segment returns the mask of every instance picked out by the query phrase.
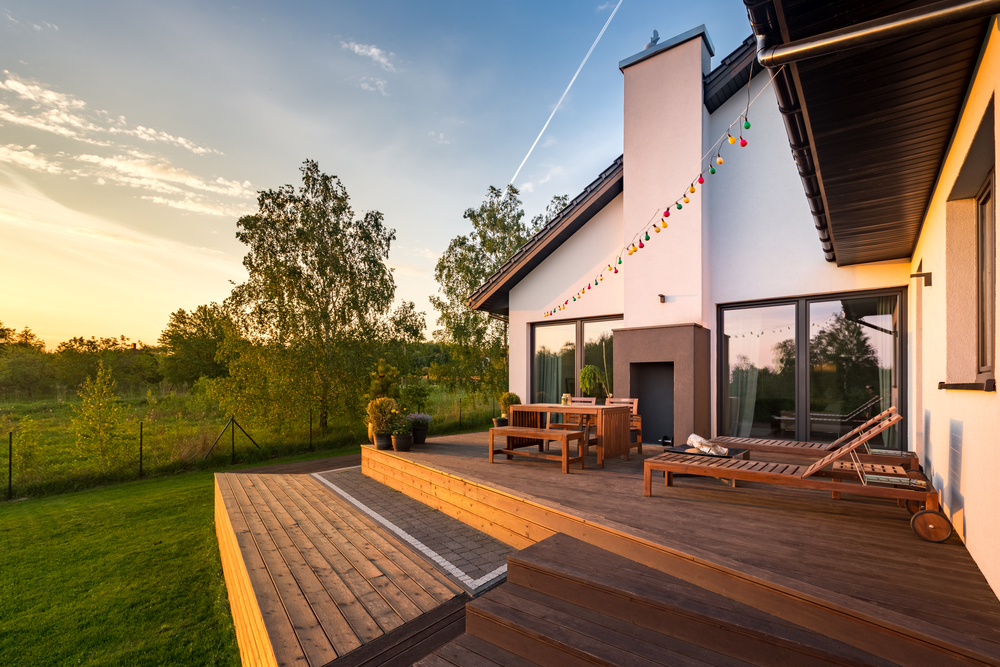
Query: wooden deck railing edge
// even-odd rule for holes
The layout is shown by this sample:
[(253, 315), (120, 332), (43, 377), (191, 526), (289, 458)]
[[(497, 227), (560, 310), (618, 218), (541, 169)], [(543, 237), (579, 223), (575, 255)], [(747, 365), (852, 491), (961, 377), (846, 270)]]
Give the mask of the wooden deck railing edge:
[(241, 663), (244, 667), (277, 667), (277, 662), (251, 582), (248, 572), (239, 547), (220, 484), (225, 482), (225, 473), (216, 473), (214, 477), (215, 495), (215, 521), (223, 572), (240, 653)]

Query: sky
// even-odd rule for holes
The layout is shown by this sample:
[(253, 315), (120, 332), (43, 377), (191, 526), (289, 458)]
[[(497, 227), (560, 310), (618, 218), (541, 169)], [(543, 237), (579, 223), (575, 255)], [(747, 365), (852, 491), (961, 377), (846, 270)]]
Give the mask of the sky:
[[(308, 158), (344, 182), (356, 215), (377, 209), (397, 234), (390, 255), (399, 300), (414, 301), (427, 315), (428, 335), (436, 328), (434, 264), (451, 239), (471, 230), (463, 211), (481, 204), (490, 185), (504, 187), (513, 176), (617, 2), (391, 2), (189, 2), (185, 0), (100, 2), (0, 0), (0, 323), (20, 329), (28, 325), (51, 348), (74, 336), (118, 337), (154, 344), (172, 312), (224, 299), (247, 276), (240, 263), (247, 249), (234, 238), (239, 216), (257, 211), (256, 192), (300, 182), (299, 166)], [(716, 49), (713, 67), (751, 33), (742, 0), (688, 2), (625, 0), (515, 181), (528, 217), (542, 212), (553, 195), (575, 196), (622, 152), (623, 78), (617, 62), (642, 50), (656, 28), (662, 40), (705, 23)]]

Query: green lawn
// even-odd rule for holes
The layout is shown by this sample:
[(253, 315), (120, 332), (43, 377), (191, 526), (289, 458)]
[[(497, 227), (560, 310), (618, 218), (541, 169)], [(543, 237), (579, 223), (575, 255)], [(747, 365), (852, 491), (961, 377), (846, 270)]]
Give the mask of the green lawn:
[[(0, 504), (0, 665), (239, 665), (239, 656), (215, 537), (213, 473), (195, 472), (34, 499)], [(357, 446), (339, 450), (264, 462), (268, 464), (359, 452)]]

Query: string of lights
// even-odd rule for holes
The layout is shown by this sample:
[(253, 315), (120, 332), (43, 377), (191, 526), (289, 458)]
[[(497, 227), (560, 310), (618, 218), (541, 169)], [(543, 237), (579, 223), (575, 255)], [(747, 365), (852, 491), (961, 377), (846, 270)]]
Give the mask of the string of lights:
[[(543, 317), (553, 317), (559, 312), (567, 309), (572, 303), (582, 299), (590, 289), (601, 286), (606, 272), (610, 277), (618, 274), (625, 256), (631, 256), (644, 248), (651, 239), (650, 232), (655, 236), (668, 228), (668, 220), (673, 210), (682, 211), (684, 205), (691, 202), (690, 196), (696, 193), (699, 186), (705, 185), (705, 172), (713, 176), (724, 163), (721, 152), (727, 145), (734, 146), (738, 141), (741, 148), (747, 147), (749, 142), (743, 137), (744, 131), (750, 131), (749, 110), (752, 105), (771, 84), (781, 69), (779, 68), (755, 97), (750, 100), (749, 93), (750, 81), (748, 81), (748, 100), (745, 110), (739, 115), (701, 158), (699, 172), (684, 188), (680, 196), (667, 206), (659, 207), (633, 236), (631, 240), (620, 248), (614, 260), (598, 273), (571, 297), (551, 307), (542, 313)], [(738, 134), (733, 136), (733, 128), (738, 126)]]

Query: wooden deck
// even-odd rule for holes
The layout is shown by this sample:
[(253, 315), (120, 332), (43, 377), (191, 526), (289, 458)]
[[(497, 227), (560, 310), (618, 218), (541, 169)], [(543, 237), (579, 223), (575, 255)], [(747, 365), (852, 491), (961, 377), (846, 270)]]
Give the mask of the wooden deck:
[(243, 665), (361, 665), (408, 664), (460, 633), (464, 627), (465, 592), (442, 574), (309, 475), (244, 473), (216, 474), (216, 529)]
[(909, 513), (890, 502), (844, 495), (843, 500), (832, 500), (829, 493), (745, 483), (734, 490), (715, 479), (680, 477), (672, 488), (657, 486), (654, 498), (643, 498), (642, 455), (627, 462), (613, 458), (602, 471), (591, 465), (562, 476), (553, 464), (514, 460), (488, 465), (486, 433), (434, 439), (426, 447), (404, 454), (363, 450), (363, 469), (368, 475), (521, 549), (561, 532), (857, 648), (897, 664), (934, 666), (967, 664), (1000, 665), (1000, 602), (957, 537), (942, 545), (923, 542), (909, 530)]

